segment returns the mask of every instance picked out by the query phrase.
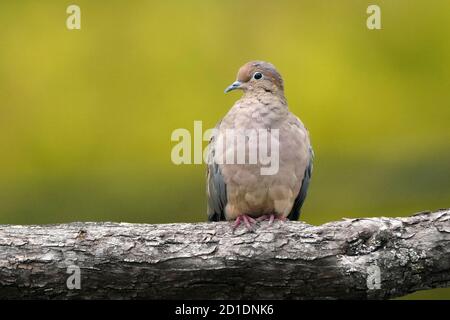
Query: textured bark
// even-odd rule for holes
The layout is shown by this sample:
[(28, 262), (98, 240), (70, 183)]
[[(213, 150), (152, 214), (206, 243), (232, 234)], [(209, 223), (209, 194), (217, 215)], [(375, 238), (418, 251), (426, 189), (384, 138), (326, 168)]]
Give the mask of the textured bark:
[[(422, 213), (406, 218), (384, 218), (350, 219), (314, 226), (299, 222), (277, 222), (268, 228), (267, 222), (260, 223), (252, 234), (243, 228), (231, 233), (230, 223), (167, 224), (155, 225), (116, 223), (77, 223), (36, 226), (0, 226), (0, 298), (64, 298), (113, 298), (194, 299), (198, 298), (229, 299), (383, 299), (401, 296), (418, 290), (450, 286), (450, 209), (431, 213)], [(71, 273), (67, 273), (70, 265), (79, 266), (81, 273), (81, 289), (68, 289), (66, 282)], [(380, 282), (376, 281), (379, 270)]]

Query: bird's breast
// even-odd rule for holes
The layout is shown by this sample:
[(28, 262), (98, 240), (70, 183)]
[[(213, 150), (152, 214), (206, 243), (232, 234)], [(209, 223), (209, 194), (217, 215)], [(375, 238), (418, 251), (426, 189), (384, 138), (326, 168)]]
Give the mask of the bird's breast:
[[(267, 119), (266, 110), (257, 110), (249, 108), (248, 112), (245, 112), (245, 116), (239, 115), (229, 128), (267, 129), (266, 123), (269, 123), (268, 136), (274, 136), (274, 129), (278, 130), (277, 140), (272, 143), (278, 143), (277, 148), (270, 146), (271, 138), (267, 138), (267, 148), (262, 147), (259, 138), (257, 142), (246, 139), (246, 144), (244, 149), (246, 154), (246, 163), (237, 163), (237, 152), (239, 148), (236, 142), (223, 145), (223, 151), (217, 150), (216, 156), (222, 156), (222, 162), (218, 162), (227, 188), (227, 205), (225, 212), (228, 219), (232, 219), (241, 214), (257, 216), (274, 213), (287, 216), (291, 209), (295, 199), (299, 192), (304, 173), (309, 160), (309, 140), (305, 129), (298, 123), (286, 121), (280, 123), (276, 129), (271, 126), (272, 122), (265, 122), (263, 119)], [(249, 163), (249, 152), (256, 149), (257, 153), (257, 163)], [(261, 169), (277, 165), (273, 174), (263, 174)], [(232, 162), (227, 164), (223, 157), (231, 154), (235, 155)], [(225, 128), (221, 128), (218, 135), (226, 133)], [(277, 154), (273, 155), (269, 153), (277, 150)], [(277, 163), (268, 163), (267, 159)]]

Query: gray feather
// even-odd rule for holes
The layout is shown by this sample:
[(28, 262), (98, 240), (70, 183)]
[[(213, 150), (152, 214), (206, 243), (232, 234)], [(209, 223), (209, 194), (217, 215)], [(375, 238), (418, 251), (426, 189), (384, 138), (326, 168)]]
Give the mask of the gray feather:
[(226, 220), (225, 215), (225, 207), (227, 202), (227, 198), (226, 185), (223, 177), (220, 171), (219, 165), (214, 161), (215, 157), (215, 137), (213, 136), (209, 144), (208, 149), (207, 183), (208, 187), (207, 192), (207, 199), (208, 197), (207, 207), (208, 221), (219, 221)]
[(301, 209), (302, 206), (306, 198), (310, 182), (312, 175), (313, 167), (313, 163), (314, 153), (312, 147), (310, 147), (309, 151), (310, 157), (308, 165), (305, 171), (305, 173), (302, 182), (301, 188), (294, 202), (294, 204), (288, 217), (289, 220), (298, 220), (300, 215)]

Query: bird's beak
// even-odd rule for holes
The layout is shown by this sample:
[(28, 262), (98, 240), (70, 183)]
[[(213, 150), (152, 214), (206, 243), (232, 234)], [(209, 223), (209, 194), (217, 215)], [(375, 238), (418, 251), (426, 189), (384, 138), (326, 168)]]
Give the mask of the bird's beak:
[(224, 92), (227, 93), (233, 90), (238, 89), (241, 87), (242, 83), (239, 81), (235, 81), (235, 82), (231, 84), (231, 85), (226, 88)]

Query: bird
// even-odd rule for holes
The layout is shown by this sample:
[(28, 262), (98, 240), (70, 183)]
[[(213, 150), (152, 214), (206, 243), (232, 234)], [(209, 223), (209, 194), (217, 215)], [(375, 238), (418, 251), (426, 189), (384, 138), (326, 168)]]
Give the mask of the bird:
[[(250, 231), (258, 221), (269, 220), (269, 226), (276, 220), (299, 220), (300, 212), (306, 198), (312, 174), (314, 153), (311, 144), (308, 131), (300, 119), (290, 111), (284, 93), (284, 85), (282, 77), (273, 64), (262, 61), (250, 61), (239, 68), (236, 81), (225, 89), (225, 93), (236, 90), (242, 90), (242, 96), (218, 123), (207, 147), (207, 171), (206, 175), (207, 211), (208, 221), (234, 221), (233, 230), (242, 224)], [(276, 174), (266, 175), (261, 174), (261, 169), (264, 165), (259, 160), (255, 163), (230, 163), (217, 160), (232, 148), (236, 148), (236, 144), (219, 143), (219, 137), (226, 135), (227, 130), (266, 130), (270, 136), (277, 129), (278, 137), (279, 166)], [(261, 150), (261, 146), (258, 142), (254, 147), (257, 151)], [(245, 150), (250, 150), (252, 146), (246, 145)]]

